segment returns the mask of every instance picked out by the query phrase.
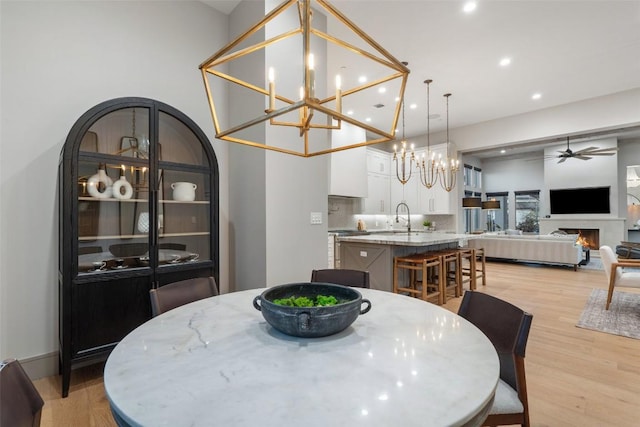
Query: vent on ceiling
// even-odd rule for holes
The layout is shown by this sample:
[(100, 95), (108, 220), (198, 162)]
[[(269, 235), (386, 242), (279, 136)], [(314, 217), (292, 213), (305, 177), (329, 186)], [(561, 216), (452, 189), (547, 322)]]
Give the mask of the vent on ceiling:
[(374, 107), (377, 108), (383, 108), (384, 106), (384, 104), (378, 103), (379, 104), (375, 104)]

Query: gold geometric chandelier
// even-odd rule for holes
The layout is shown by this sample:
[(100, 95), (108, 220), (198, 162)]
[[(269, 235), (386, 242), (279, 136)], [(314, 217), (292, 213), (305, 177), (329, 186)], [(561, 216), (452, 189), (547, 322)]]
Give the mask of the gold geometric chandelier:
[[(309, 157), (389, 141), (394, 138), (400, 110), (399, 100), (403, 98), (409, 70), (326, 0), (285, 0), (254, 25), (205, 61), (200, 66), (217, 138), (227, 141), (304, 157)], [(228, 111), (223, 111), (217, 106), (226, 104), (229, 99), (234, 103)], [(383, 97), (394, 100), (386, 105), (383, 101), (365, 102)], [(337, 34), (332, 36), (326, 32), (330, 26)], [(347, 130), (356, 128), (357, 132), (346, 134)], [(370, 110), (363, 111), (362, 105), (370, 106)], [(342, 142), (337, 145), (331, 142), (336, 139)], [(343, 137), (336, 137), (342, 131)]]

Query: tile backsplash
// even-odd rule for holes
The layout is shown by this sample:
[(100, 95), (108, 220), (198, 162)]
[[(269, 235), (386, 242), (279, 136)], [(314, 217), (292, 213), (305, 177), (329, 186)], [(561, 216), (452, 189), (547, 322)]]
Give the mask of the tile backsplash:
[[(406, 216), (400, 215), (400, 223), (395, 223), (395, 215), (370, 215), (361, 214), (363, 199), (330, 196), (328, 199), (328, 230), (343, 229), (356, 229), (358, 220), (363, 220), (368, 230), (397, 229), (406, 229)], [(422, 222), (427, 218), (434, 223), (438, 231), (456, 231), (455, 215), (424, 215), (420, 214), (416, 215), (411, 214), (411, 229), (417, 231), (423, 229)]]

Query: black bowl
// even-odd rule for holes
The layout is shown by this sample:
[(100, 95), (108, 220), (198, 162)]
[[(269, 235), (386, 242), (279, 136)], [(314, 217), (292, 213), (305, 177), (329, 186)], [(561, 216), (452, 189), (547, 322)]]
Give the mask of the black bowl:
[[(367, 313), (371, 307), (370, 301), (362, 298), (361, 292), (349, 287), (328, 283), (306, 282), (281, 285), (270, 288), (254, 298), (253, 304), (256, 309), (262, 312), (264, 318), (274, 328), (285, 334), (298, 337), (322, 337), (337, 333), (345, 329), (354, 322), (358, 315)], [(307, 307), (292, 307), (275, 304), (273, 300), (294, 296), (315, 299), (317, 295), (333, 296), (337, 298), (339, 303), (333, 306)], [(367, 305), (364, 309), (360, 309), (363, 303)]]

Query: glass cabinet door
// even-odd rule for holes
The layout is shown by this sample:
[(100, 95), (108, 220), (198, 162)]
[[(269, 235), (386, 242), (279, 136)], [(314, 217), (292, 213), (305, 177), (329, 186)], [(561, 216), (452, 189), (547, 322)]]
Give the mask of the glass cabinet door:
[(211, 260), (210, 246), (211, 248), (211, 165), (199, 139), (189, 127), (176, 118), (161, 111), (159, 115), (158, 146), (158, 221), (159, 225), (158, 246), (158, 261), (161, 268), (177, 264), (207, 261)]
[(93, 274), (128, 268), (149, 268), (150, 226), (155, 221), (149, 217), (150, 207), (150, 162), (152, 146), (149, 139), (149, 108), (136, 107), (117, 110), (98, 119), (83, 136), (78, 153), (77, 181), (78, 274)]

